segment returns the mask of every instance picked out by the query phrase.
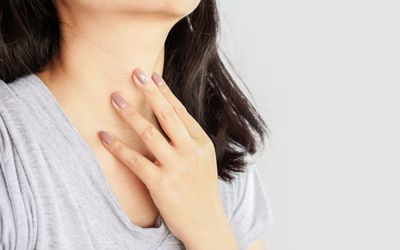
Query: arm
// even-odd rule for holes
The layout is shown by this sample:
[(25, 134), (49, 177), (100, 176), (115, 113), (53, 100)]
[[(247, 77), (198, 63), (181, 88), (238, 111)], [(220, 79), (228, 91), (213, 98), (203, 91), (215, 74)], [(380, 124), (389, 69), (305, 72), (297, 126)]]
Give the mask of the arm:
[(231, 218), (231, 224), (234, 229), (237, 241), (241, 249), (252, 250), (265, 250), (266, 246), (262, 236), (266, 233), (266, 230), (272, 226), (272, 214), (267, 194), (262, 183), (261, 177), (259, 174), (257, 164), (253, 161), (249, 161), (249, 164), (245, 173), (240, 173), (231, 186), (228, 186), (228, 190), (232, 199), (230, 211), (232, 211)]
[(245, 250), (266, 250), (264, 241), (261, 239), (259, 239), (255, 241)]

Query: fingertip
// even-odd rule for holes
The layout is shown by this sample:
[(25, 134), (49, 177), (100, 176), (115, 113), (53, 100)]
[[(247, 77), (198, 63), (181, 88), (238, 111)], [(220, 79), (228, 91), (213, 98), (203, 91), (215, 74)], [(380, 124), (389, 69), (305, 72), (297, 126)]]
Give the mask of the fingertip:
[(107, 131), (103, 130), (102, 130), (98, 132), (98, 134), (102, 142), (106, 145), (110, 144), (113, 140), (113, 138)]
[(136, 78), (135, 81), (136, 82), (142, 85), (147, 85), (149, 83), (149, 79), (146, 74), (141, 68), (138, 67), (133, 70), (133, 77)]
[(152, 77), (151, 77), (154, 82), (157, 86), (160, 86), (165, 83), (164, 82), (163, 78), (156, 72), (153, 72), (152, 75)]

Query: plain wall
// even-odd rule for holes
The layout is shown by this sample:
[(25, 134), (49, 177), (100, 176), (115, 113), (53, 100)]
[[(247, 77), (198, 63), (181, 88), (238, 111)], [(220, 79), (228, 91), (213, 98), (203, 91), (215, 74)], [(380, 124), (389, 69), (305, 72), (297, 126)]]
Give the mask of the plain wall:
[(400, 249), (400, 51), (400, 10), (398, 1), (361, 1), (347, 0), (325, 1), (251, 0), (247, 1), (221, 0), (222, 34), (221, 49), (227, 53), (249, 88), (255, 103), (272, 130), (272, 136), (259, 160), (260, 170), (271, 202), (275, 226), (266, 234), (268, 249), (273, 250), (396, 250)]

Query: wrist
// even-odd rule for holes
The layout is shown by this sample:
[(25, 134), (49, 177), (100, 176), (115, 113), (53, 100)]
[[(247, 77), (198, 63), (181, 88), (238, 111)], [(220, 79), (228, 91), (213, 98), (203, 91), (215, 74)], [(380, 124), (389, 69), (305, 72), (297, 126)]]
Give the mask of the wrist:
[(222, 209), (218, 212), (217, 212), (213, 218), (208, 220), (206, 226), (192, 230), (191, 229), (192, 233), (186, 236), (182, 241), (186, 249), (191, 250), (216, 249), (222, 250), (225, 249), (230, 250), (239, 249), (236, 241), (234, 233), (231, 227), (228, 219), (223, 209)]

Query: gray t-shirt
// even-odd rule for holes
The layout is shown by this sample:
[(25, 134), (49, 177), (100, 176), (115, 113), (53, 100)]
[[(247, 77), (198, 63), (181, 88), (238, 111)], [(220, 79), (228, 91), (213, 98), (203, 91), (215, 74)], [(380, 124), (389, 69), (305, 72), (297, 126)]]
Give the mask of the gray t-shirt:
[[(19, 78), (7, 84), (0, 80), (0, 241), (1, 249), (49, 249), (53, 250), (78, 249), (184, 249), (182, 242), (171, 234), (167, 226), (161, 218), (158, 225), (152, 228), (143, 228), (132, 223), (114, 194), (96, 158), (94, 153), (68, 118), (50, 90), (34, 73)], [(241, 249), (246, 249), (251, 242), (263, 236), (266, 229), (272, 225), (272, 216), (270, 206), (265, 189), (262, 184), (256, 164), (250, 161), (246, 172), (239, 174), (232, 184), (219, 180), (220, 190), (222, 196), (224, 208)]]

